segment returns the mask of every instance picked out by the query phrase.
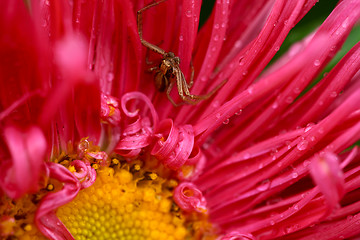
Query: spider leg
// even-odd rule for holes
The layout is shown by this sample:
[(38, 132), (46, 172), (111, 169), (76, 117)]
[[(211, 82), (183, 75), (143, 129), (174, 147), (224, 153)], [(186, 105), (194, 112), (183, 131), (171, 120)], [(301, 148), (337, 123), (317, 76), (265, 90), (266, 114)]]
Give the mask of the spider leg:
[(162, 1), (155, 2), (146, 6), (143, 8), (137, 11), (137, 25), (139, 37), (142, 44), (146, 47), (154, 52), (164, 55), (166, 53), (165, 50), (162, 49), (155, 45), (150, 43), (143, 39), (143, 20), (142, 22), (143, 17), (142, 13), (146, 10), (159, 4), (166, 1), (167, 0), (160, 0)]
[(146, 72), (150, 73), (154, 71), (159, 69), (159, 67), (157, 66), (153, 66), (155, 67), (151, 67), (146, 70)]
[(187, 84), (188, 88), (191, 88), (192, 87), (194, 82), (193, 83), (194, 75), (194, 67), (192, 63), (192, 61), (190, 61), (191, 69), (191, 75), (189, 84)]
[(167, 89), (166, 93), (167, 97), (169, 100), (173, 105), (173, 106), (177, 107), (181, 105), (183, 105), (183, 103), (182, 102), (178, 104), (176, 103), (175, 102), (170, 95), (172, 89), (174, 85), (174, 81), (171, 81)]
[(211, 91), (208, 93), (204, 95), (195, 95), (190, 93), (187, 83), (183, 74), (180, 70), (176, 71), (177, 81), (182, 83), (182, 91), (185, 92), (181, 95), (179, 90), (179, 94), (184, 101), (190, 104), (195, 104), (202, 100), (208, 99), (210, 97), (224, 85), (227, 81), (227, 79), (224, 80)]

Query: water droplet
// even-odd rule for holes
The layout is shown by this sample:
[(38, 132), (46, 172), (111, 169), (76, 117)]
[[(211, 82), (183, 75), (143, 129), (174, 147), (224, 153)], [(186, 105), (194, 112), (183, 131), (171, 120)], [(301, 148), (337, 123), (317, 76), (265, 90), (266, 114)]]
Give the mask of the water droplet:
[(285, 99), (285, 102), (289, 104), (293, 102), (293, 97), (289, 96)]
[(214, 36), (214, 41), (218, 41), (219, 39), (219, 35), (218, 34)]
[(330, 97), (334, 98), (337, 97), (337, 93), (338, 92), (334, 91), (330, 93)]
[(200, 81), (205, 82), (207, 78), (204, 76), (203, 75), (200, 79)]
[(250, 86), (250, 88), (249, 86), (247, 90), (250, 95), (254, 94), (253, 93), (253, 89), (254, 91), (253, 86)]
[(223, 28), (227, 27), (226, 26), (226, 23), (222, 23), (221, 26)]
[(227, 119), (223, 121), (223, 125), (224, 123), (225, 125), (229, 123), (230, 121), (231, 120)]
[(310, 140), (314, 142), (316, 139), (316, 137), (315, 136), (311, 136), (310, 139)]
[(284, 23), (284, 25), (287, 25), (288, 24), (288, 20), (285, 20)]
[(218, 114), (217, 112), (216, 117), (218, 120), (221, 116), (221, 114), (219, 113)]
[(305, 127), (304, 132), (307, 132), (311, 130), (315, 124), (313, 123), (309, 123), (306, 125), (306, 129)]
[(292, 174), (292, 178), (294, 178), (294, 179), (298, 177), (298, 173), (297, 172), (293, 172)]
[(183, 35), (180, 35), (179, 37), (179, 41), (183, 41), (184, 39)]
[(297, 144), (297, 149), (301, 151), (303, 151), (307, 149), (308, 145), (308, 141), (306, 140), (305, 140), (301, 141), (301, 142)]
[(320, 127), (318, 130), (319, 133), (322, 134), (324, 133), (324, 131), (323, 127)]
[(114, 74), (110, 72), (106, 74), (108, 75), (105, 77), (107, 77), (107, 81), (110, 82), (112, 82), (114, 78)]
[(314, 61), (314, 66), (319, 66), (320, 64), (320, 59), (319, 61), (318, 59)]
[(278, 162), (277, 165), (280, 169), (281, 168), (283, 164), (282, 162)]
[(310, 161), (308, 160), (304, 160), (303, 165), (305, 167), (309, 166), (310, 165)]
[(349, 25), (349, 17), (347, 17), (342, 24), (343, 29), (344, 28), (347, 28)]
[(243, 110), (241, 109), (239, 109), (238, 112), (235, 113), (235, 115), (240, 115), (241, 114)]
[(242, 41), (241, 40), (237, 40), (234, 45), (236, 49), (237, 48), (240, 48), (242, 45)]
[(271, 226), (275, 225), (275, 221), (271, 220), (270, 223), (270, 225), (273, 225)]
[(299, 210), (299, 206), (296, 204), (293, 206), (294, 210)]
[(272, 105), (273, 110), (274, 109), (278, 108), (278, 102), (276, 100)]
[(249, 154), (248, 152), (244, 154), (243, 159), (245, 159), (245, 160), (250, 158), (251, 157), (250, 152)]
[(258, 187), (257, 188), (258, 191), (265, 191), (269, 189), (271, 184), (270, 180), (269, 179), (265, 179), (267, 180), (262, 181)]
[(258, 169), (262, 169), (264, 167), (263, 163), (261, 163), (258, 165)]
[(213, 103), (213, 106), (214, 108), (218, 108), (220, 106), (220, 102), (217, 100), (216, 99)]
[(192, 16), (192, 12), (189, 10), (188, 11), (187, 10), (185, 14), (187, 17), (191, 17)]
[(296, 87), (296, 89), (295, 87), (293, 91), (295, 94), (299, 94), (301, 92), (300, 88)]
[(219, 29), (220, 25), (219, 24), (215, 24), (214, 27), (215, 29)]
[(277, 45), (274, 49), (276, 52), (279, 51), (280, 47), (278, 46)]
[(243, 76), (247, 75), (248, 71), (244, 71), (242, 74)]

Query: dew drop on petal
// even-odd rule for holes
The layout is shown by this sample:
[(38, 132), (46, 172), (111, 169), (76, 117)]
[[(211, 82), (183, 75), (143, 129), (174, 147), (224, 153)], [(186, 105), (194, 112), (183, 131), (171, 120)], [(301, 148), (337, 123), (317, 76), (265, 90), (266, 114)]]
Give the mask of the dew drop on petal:
[(293, 172), (292, 174), (292, 178), (294, 178), (294, 179), (298, 177), (298, 173), (297, 172)]
[(240, 109), (234, 114), (236, 115), (240, 115), (241, 114), (243, 110), (241, 109)]
[(192, 12), (189, 10), (188, 11), (187, 10), (185, 14), (187, 17), (191, 17), (192, 16)]
[(273, 49), (277, 52), (278, 52), (280, 48), (281, 47), (277, 46)]
[(262, 181), (258, 187), (257, 188), (258, 191), (265, 191), (269, 189), (271, 184), (270, 180), (268, 179), (263, 181)]
[(219, 29), (220, 25), (219, 24), (215, 24), (214, 27), (215, 29)]
[(334, 91), (330, 93), (330, 97), (334, 98), (337, 97), (337, 93), (338, 92)]
[(272, 105), (272, 107), (273, 109), (277, 109), (278, 107), (278, 102), (274, 102)]
[(273, 225), (271, 226), (275, 225), (275, 221), (271, 220), (270, 223), (270, 225)]
[(183, 41), (184, 39), (183, 35), (180, 35), (179, 37), (179, 41)]
[(215, 35), (214, 37), (214, 41), (218, 41), (219, 39), (219, 35)]
[(310, 165), (310, 161), (308, 160), (304, 160), (303, 165), (305, 167), (309, 166)]
[(216, 99), (213, 103), (213, 106), (214, 108), (218, 108), (220, 106), (220, 102), (217, 100)]
[(308, 145), (308, 141), (306, 140), (305, 140), (301, 141), (301, 142), (297, 144), (297, 149), (301, 151), (303, 151), (307, 149)]
[(319, 66), (320, 64), (320, 59), (319, 61), (318, 59), (314, 61), (314, 66)]
[(288, 96), (285, 100), (285, 102), (289, 104), (293, 102), (293, 98), (290, 96)]
[(243, 159), (245, 159), (245, 160), (250, 158), (251, 157), (250, 152), (249, 154), (248, 152), (244, 154)]
[(224, 123), (225, 125), (229, 123), (230, 121), (231, 120), (227, 119), (223, 121), (223, 125)]
[(217, 112), (216, 117), (218, 120), (221, 116), (221, 114), (219, 113), (218, 114)]

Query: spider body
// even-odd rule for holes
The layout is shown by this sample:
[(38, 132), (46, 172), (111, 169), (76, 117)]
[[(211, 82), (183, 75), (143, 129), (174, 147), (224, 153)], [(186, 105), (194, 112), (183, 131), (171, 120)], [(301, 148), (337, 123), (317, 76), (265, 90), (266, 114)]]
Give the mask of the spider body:
[(164, 57), (161, 61), (159, 65), (158, 70), (156, 70), (155, 79), (154, 78), (156, 88), (161, 92), (164, 92), (169, 86), (171, 81), (176, 81), (176, 72), (180, 70), (175, 68), (178, 66), (180, 61), (172, 52), (168, 52), (170, 53), (166, 53)]

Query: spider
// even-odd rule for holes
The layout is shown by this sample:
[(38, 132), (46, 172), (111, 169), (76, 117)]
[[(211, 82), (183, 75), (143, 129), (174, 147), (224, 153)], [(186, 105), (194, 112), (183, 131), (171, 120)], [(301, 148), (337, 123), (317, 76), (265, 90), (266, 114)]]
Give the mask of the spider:
[[(162, 92), (166, 91), (167, 97), (172, 104), (176, 107), (186, 103), (189, 104), (196, 104), (200, 101), (208, 98), (216, 92), (227, 81), (224, 81), (216, 87), (212, 91), (205, 95), (197, 95), (191, 94), (189, 89), (193, 86), (194, 69), (191, 63), (191, 78), (188, 84), (184, 75), (179, 66), (180, 62), (180, 58), (176, 56), (171, 52), (167, 52), (159, 47), (155, 45), (150, 43), (143, 39), (142, 20), (142, 13), (146, 10), (166, 1), (167, 0), (162, 0), (148, 5), (141, 9), (137, 11), (137, 26), (140, 39), (143, 46), (152, 51), (163, 56), (159, 66), (153, 67), (148, 70), (151, 71), (155, 71), (155, 85), (158, 91)], [(177, 103), (174, 101), (170, 95), (170, 93), (176, 82), (178, 93), (183, 102)]]

